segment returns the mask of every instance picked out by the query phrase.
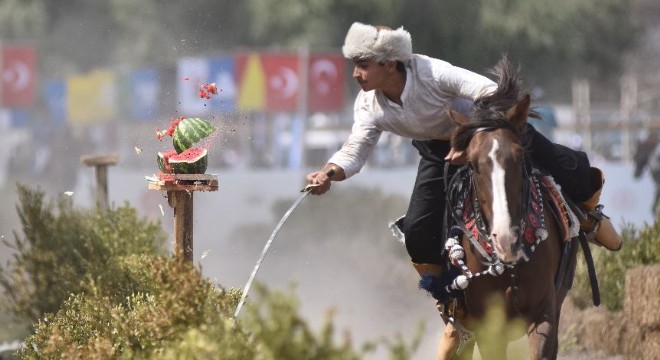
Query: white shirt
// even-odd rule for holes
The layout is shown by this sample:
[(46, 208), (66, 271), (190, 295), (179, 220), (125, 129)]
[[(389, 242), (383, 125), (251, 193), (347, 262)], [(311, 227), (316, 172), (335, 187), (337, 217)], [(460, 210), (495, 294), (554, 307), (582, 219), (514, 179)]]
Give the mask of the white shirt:
[(414, 54), (410, 62), (406, 67), (406, 83), (401, 97), (402, 107), (391, 101), (379, 90), (362, 91), (358, 94), (354, 106), (354, 122), (351, 134), (340, 150), (331, 157), (328, 162), (340, 166), (344, 171), (347, 178), (357, 174), (364, 165), (375, 147), (383, 130), (404, 137), (419, 140), (430, 140), (434, 139), (449, 140), (455, 126), (444, 109), (444, 104), (448, 104), (456, 111), (467, 112), (476, 98), (492, 93), (498, 85), (484, 76), (452, 65), (444, 61), (423, 55)]

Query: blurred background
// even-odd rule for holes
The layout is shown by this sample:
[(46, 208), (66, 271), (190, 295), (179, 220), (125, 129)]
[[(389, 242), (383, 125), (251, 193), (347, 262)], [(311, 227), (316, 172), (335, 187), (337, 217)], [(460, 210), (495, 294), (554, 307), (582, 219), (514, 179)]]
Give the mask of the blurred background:
[[(152, 0), (0, 0), (0, 138), (6, 149), (0, 153), (0, 237), (9, 239), (19, 223), (15, 211), (15, 183), (38, 186), (53, 196), (70, 191), (77, 205), (94, 206), (94, 172), (80, 163), (81, 156), (92, 154), (118, 154), (119, 163), (109, 169), (109, 191), (111, 203), (129, 202), (144, 216), (161, 220), (164, 230), (172, 231), (172, 213), (162, 192), (147, 189), (145, 177), (157, 173), (156, 152), (172, 148), (168, 137), (158, 142), (155, 131), (168, 128), (171, 119), (181, 116), (207, 118), (220, 128), (211, 141), (208, 173), (219, 174), (219, 191), (195, 194), (195, 259), (206, 275), (225, 287), (243, 287), (271, 231), (298, 194), (307, 172), (320, 167), (348, 136), (352, 123), (352, 103), (358, 88), (351, 78), (352, 65), (340, 55), (345, 32), (354, 21), (406, 28), (413, 37), (413, 50), (483, 74), (505, 54), (523, 69), (526, 85), (545, 120), (534, 124), (554, 141), (587, 152), (595, 165), (604, 168), (607, 179), (602, 202), (617, 225), (652, 222), (654, 182), (648, 172), (633, 177), (638, 144), (660, 129), (660, 3), (654, 0), (477, 0), (473, 1), (309, 0), (191, 0), (177, 3)], [(288, 220), (256, 280), (274, 287), (296, 286), (306, 318), (319, 325), (329, 308), (333, 310), (339, 326), (360, 341), (396, 334), (411, 335), (421, 319), (428, 325), (419, 358), (432, 353), (442, 326), (430, 298), (416, 289), (416, 277), (403, 247), (389, 234), (388, 224), (405, 212), (418, 158), (408, 140), (385, 134), (363, 172), (347, 182), (333, 184), (333, 191), (322, 197), (309, 197)], [(220, 93), (208, 100), (198, 97), (199, 85), (216, 82)], [(2, 263), (11, 257), (11, 250), (2, 246), (0, 256)], [(0, 340), (14, 340), (13, 334), (5, 333)]]

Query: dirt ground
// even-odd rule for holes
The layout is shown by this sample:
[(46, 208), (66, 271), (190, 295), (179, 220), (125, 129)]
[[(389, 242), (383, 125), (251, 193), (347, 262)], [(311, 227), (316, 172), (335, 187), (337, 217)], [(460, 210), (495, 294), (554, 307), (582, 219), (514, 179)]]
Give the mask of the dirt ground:
[(623, 355), (610, 356), (610, 355), (590, 353), (588, 352), (573, 352), (565, 354), (559, 356), (557, 360), (622, 360), (624, 359)]

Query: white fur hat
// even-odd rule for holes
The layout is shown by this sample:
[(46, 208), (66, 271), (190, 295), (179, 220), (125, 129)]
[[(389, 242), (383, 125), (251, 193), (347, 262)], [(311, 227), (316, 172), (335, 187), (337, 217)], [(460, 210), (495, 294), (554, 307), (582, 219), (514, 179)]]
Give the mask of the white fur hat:
[(346, 36), (344, 45), (342, 49), (344, 56), (349, 59), (360, 58), (371, 58), (378, 62), (394, 60), (397, 61), (408, 62), (412, 55), (412, 43), (410, 33), (405, 30), (401, 27), (395, 30), (384, 28), (376, 28), (375, 26), (354, 22), (350, 28)]

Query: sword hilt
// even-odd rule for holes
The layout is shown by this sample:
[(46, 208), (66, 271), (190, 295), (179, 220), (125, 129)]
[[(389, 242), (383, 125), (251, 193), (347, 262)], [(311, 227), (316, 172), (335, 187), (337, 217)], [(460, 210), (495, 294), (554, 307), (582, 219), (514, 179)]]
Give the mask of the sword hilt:
[[(303, 189), (302, 188), (300, 192), (306, 192), (311, 190), (316, 187), (320, 186), (320, 184), (307, 184)], [(335, 173), (335, 172), (334, 168), (330, 168), (326, 174), (330, 179)]]

